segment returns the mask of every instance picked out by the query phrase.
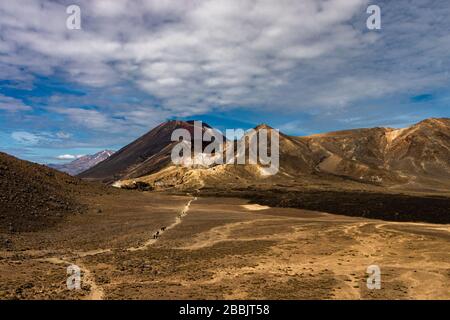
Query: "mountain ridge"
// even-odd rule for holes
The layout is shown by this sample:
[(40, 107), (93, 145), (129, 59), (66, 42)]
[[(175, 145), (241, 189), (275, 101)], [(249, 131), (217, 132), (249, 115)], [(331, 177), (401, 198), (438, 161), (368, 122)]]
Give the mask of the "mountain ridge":
[[(264, 168), (259, 165), (214, 165), (208, 168), (183, 168), (173, 165), (170, 158), (171, 151), (176, 142), (170, 141), (170, 132), (178, 128), (186, 128), (193, 131), (194, 122), (176, 121), (164, 122), (126, 147), (129, 157), (138, 157), (132, 148), (137, 142), (146, 150), (147, 135), (158, 138), (149, 145), (159, 144), (158, 148), (137, 161), (132, 166), (122, 167), (122, 172), (115, 172), (103, 181), (110, 183), (121, 181), (126, 184), (137, 179), (155, 185), (164, 185), (170, 187), (184, 187), (191, 184), (193, 188), (213, 186), (220, 182), (234, 184), (237, 188), (240, 184), (265, 183), (272, 181), (297, 181), (306, 177), (319, 177), (324, 181), (333, 181), (336, 177), (371, 185), (383, 185), (392, 188), (403, 186), (414, 188), (434, 184), (445, 187), (450, 178), (450, 118), (429, 118), (408, 127), (399, 129), (378, 127), (346, 130), (307, 136), (290, 136), (276, 130), (264, 123), (254, 127), (255, 131), (265, 129), (279, 134), (280, 150), (280, 166), (276, 177), (271, 177), (264, 173)], [(79, 176), (90, 179), (98, 178), (90, 173), (96, 170), (99, 177), (108, 160)], [(165, 131), (165, 141), (156, 133)], [(205, 123), (203, 130), (211, 127)], [(172, 183), (164, 183), (167, 179)]]
[(78, 158), (68, 163), (64, 164), (46, 164), (51, 168), (67, 173), (74, 176), (83, 172), (87, 170), (110, 157), (115, 151), (106, 149), (91, 155), (85, 155)]

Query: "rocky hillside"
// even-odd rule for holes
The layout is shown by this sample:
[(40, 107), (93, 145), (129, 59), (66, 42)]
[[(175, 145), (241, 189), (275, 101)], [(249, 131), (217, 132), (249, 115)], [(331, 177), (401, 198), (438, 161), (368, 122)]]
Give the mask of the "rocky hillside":
[(440, 184), (450, 180), (450, 119), (428, 119), (410, 127), (402, 129), (382, 128), (361, 129), (336, 132), (297, 138), (307, 144), (313, 154), (320, 158), (315, 168), (319, 171), (346, 177), (364, 182), (390, 185), (395, 184), (407, 184), (412, 187), (422, 184)]
[(89, 183), (47, 167), (18, 159), (4, 153), (0, 153), (0, 228), (11, 232), (20, 231), (32, 231), (50, 225), (68, 214), (82, 213), (86, 209), (78, 199), (82, 196), (104, 192), (106, 187)]

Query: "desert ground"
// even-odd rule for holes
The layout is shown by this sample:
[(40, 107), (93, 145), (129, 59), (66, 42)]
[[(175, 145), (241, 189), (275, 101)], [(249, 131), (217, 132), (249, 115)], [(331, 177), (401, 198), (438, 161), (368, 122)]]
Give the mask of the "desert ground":
[[(128, 191), (128, 193), (97, 196), (89, 199), (90, 212), (67, 217), (63, 222), (41, 231), (12, 234), (3, 233), (0, 251), (0, 299), (433, 299), (450, 299), (450, 226), (443, 224), (393, 222), (335, 215), (312, 211), (286, 208), (271, 208), (235, 198), (183, 196), (154, 193)], [(69, 290), (66, 285), (67, 267), (73, 263), (82, 270), (81, 290)], [(369, 290), (366, 285), (367, 267), (374, 264), (381, 268), (381, 289)], [(159, 231), (159, 237), (153, 237)]]

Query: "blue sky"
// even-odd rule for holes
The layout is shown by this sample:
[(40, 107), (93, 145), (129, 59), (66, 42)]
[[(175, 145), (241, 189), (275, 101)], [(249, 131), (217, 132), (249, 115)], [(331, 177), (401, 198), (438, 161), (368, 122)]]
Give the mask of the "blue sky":
[[(450, 3), (436, 0), (387, 1), (345, 0), (286, 0), (282, 1), (252, 0), (169, 0), (63, 1), (20, 0), (0, 2), (0, 150), (28, 160), (43, 163), (63, 161), (60, 156), (89, 154), (104, 149), (119, 149), (166, 119), (200, 119), (221, 130), (229, 128), (249, 128), (261, 123), (266, 123), (288, 134), (301, 135), (351, 128), (382, 126), (404, 127), (429, 117), (450, 117), (449, 67), (450, 63)], [(82, 30), (67, 30), (66, 25), (68, 4), (78, 4), (81, 9)], [(368, 4), (380, 5), (382, 30), (368, 30), (366, 26)]]

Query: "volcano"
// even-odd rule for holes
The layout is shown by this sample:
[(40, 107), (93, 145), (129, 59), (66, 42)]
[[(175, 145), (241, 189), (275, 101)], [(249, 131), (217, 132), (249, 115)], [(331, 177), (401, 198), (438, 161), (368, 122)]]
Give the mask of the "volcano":
[[(160, 170), (171, 163), (171, 149), (179, 142), (171, 141), (172, 133), (177, 129), (187, 129), (193, 138), (195, 125), (194, 121), (183, 121), (173, 120), (161, 124), (144, 135), (123, 148), (104, 161), (80, 174), (79, 177), (91, 180), (98, 180), (103, 182), (110, 183), (122, 179), (128, 179), (135, 178), (151, 174)], [(202, 133), (211, 128), (208, 124), (202, 123)]]

